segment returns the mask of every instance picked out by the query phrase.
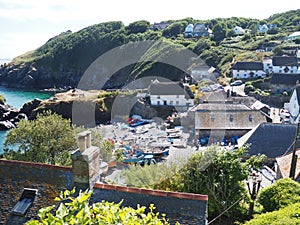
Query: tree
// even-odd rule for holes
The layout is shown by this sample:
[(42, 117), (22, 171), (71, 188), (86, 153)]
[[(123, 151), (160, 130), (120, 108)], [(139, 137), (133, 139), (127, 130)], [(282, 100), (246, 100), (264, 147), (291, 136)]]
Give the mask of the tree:
[(164, 217), (160, 218), (159, 213), (154, 212), (155, 208), (154, 205), (150, 205), (149, 209), (143, 206), (136, 209), (128, 207), (121, 207), (121, 202), (117, 204), (106, 202), (96, 203), (92, 205), (89, 205), (88, 201), (91, 196), (92, 192), (80, 192), (76, 198), (70, 196), (76, 192), (65, 190), (56, 200), (61, 202), (54, 215), (51, 213), (55, 206), (52, 206), (40, 209), (38, 214), (40, 218), (39, 220), (32, 220), (26, 223), (28, 225), (39, 225), (62, 224), (103, 224), (118, 225), (125, 224), (146, 225), (150, 224), (155, 225), (167, 225), (169, 224)]
[(282, 56), (284, 53), (283, 49), (279, 46), (277, 46), (271, 51), (277, 56)]
[(241, 204), (234, 204), (244, 199), (247, 195), (247, 191), (243, 182), (248, 176), (251, 168), (257, 169), (265, 158), (262, 156), (254, 156), (243, 162), (242, 159), (246, 152), (246, 148), (241, 148), (235, 151), (229, 151), (223, 150), (219, 147), (213, 146), (204, 152), (196, 152), (191, 158), (182, 170), (170, 179), (168, 179), (161, 183), (159, 188), (191, 193), (206, 194), (208, 195), (208, 202), (209, 216), (212, 217), (218, 215), (231, 206), (233, 206), (226, 214), (229, 218), (233, 218), (241, 214), (241, 210), (247, 210), (239, 205)]
[(219, 23), (218, 23), (214, 26), (212, 30), (214, 35), (214, 40), (218, 43), (222, 41), (227, 35), (227, 25), (225, 23), (221, 22)]
[(269, 212), (272, 211), (277, 210), (291, 204), (295, 203), (300, 202), (300, 184), (294, 181), (289, 178), (285, 178), (278, 181), (274, 184), (270, 186), (263, 189), (260, 193), (258, 197), (258, 201), (264, 208), (264, 210)]
[(36, 120), (31, 121), (23, 120), (18, 123), (18, 127), (9, 131), (6, 138), (5, 143), (4, 156), (9, 159), (29, 161), (61, 165), (71, 165), (71, 160), (69, 150), (76, 145), (76, 139), (72, 128), (70, 125), (70, 120), (64, 119), (59, 115), (50, 113), (52, 111), (47, 111), (42, 114), (38, 114)]
[(139, 20), (141, 21), (136, 21), (132, 23), (129, 24), (126, 28), (130, 34), (133, 33), (133, 34), (142, 33), (146, 32), (149, 28), (150, 27), (150, 23), (148, 21), (144, 20)]
[(163, 31), (162, 35), (165, 37), (176, 37), (180, 34), (183, 33), (184, 30), (187, 25), (187, 22), (185, 21), (181, 21), (183, 22), (177, 22), (173, 23), (165, 29)]

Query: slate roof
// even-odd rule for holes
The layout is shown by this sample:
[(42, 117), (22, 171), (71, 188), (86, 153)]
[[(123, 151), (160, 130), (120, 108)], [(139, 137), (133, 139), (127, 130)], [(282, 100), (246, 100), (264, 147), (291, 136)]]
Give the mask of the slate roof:
[[(293, 145), (296, 129), (297, 125), (287, 124), (279, 124), (267, 123), (263, 123), (254, 128), (238, 140), (238, 146), (240, 147), (246, 144), (250, 144), (248, 151), (250, 155), (265, 154), (269, 158), (275, 159), (275, 158), (283, 155), (288, 152), (292, 151)], [(300, 146), (300, 140), (297, 145)]]
[(232, 69), (237, 70), (263, 70), (263, 63), (261, 62), (236, 62), (232, 67)]
[(181, 83), (171, 82), (160, 82), (156, 83), (153, 83), (151, 84), (149, 89), (150, 95), (185, 95), (186, 98), (193, 98), (192, 93), (188, 90), (189, 88), (185, 86)]
[[(37, 163), (33, 163), (17, 161), (5, 160), (0, 160), (0, 224), (22, 224), (30, 219), (38, 219), (37, 213), (40, 208), (53, 205), (55, 204), (54, 199), (63, 190), (72, 188), (72, 178), (71, 167), (63, 167)], [(38, 195), (35, 200), (32, 207), (30, 207), (25, 217), (15, 216), (10, 213), (12, 209), (19, 199), (21, 195), (23, 188), (32, 188), (38, 190)]]
[(271, 78), (270, 83), (274, 85), (280, 85), (295, 86), (297, 81), (299, 81), (300, 83), (300, 74), (273, 74)]
[(288, 56), (274, 56), (272, 60), (273, 67), (274, 66), (298, 66), (298, 62), (297, 57), (291, 56), (292, 57)]
[(194, 109), (197, 111), (250, 111), (251, 109), (244, 105), (240, 104), (231, 104), (209, 103), (202, 103), (204, 104), (200, 104)]

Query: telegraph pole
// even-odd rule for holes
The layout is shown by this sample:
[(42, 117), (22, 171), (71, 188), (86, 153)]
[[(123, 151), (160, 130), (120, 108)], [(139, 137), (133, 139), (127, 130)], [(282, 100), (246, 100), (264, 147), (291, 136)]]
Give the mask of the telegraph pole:
[(292, 158), (291, 162), (290, 173), (289, 177), (294, 180), (295, 178), (295, 173), (297, 162), (297, 157), (296, 153), (297, 149), (297, 144), (299, 136), (299, 132), (300, 122), (298, 122), (295, 136), (294, 140), (294, 144)]

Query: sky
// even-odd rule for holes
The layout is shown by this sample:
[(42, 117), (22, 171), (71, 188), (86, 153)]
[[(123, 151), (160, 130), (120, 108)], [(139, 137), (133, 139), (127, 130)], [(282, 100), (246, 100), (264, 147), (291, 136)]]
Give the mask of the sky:
[(173, 19), (182, 19), (187, 17), (191, 17), (195, 19), (209, 19), (223, 17), (230, 17), (234, 16), (261, 19), (265, 19), (274, 14), (296, 9), (300, 9), (300, 0), (275, 1), (269, 0), (251, 0), (247, 1), (237, 0), (210, 0), (206, 1), (196, 0), (177, 1), (163, 0), (151, 0), (147, 1), (135, 0), (97, 0), (86, 0), (82, 1), (76, 0), (0, 0), (0, 59), (6, 58), (11, 59), (28, 51), (33, 50), (44, 44), (50, 38), (64, 31), (70, 30), (75, 32), (87, 26), (103, 22), (114, 21), (121, 21), (126, 25), (135, 21), (144, 19), (152, 23)]

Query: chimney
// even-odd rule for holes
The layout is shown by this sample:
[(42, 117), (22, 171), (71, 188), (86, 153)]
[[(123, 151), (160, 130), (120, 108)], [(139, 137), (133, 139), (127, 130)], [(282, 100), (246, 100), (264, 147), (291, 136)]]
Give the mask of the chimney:
[(79, 148), (72, 153), (72, 164), (73, 182), (73, 186), (76, 187), (76, 190), (80, 190), (92, 189), (95, 183), (100, 177), (100, 162), (99, 164), (100, 157), (99, 152), (100, 154), (99, 148), (91, 145), (91, 131), (85, 131), (78, 134), (78, 142)]
[(87, 140), (85, 132), (81, 132), (83, 133), (78, 134), (78, 143), (80, 151), (83, 152), (85, 151), (87, 147), (86, 142), (86, 138)]
[(86, 148), (90, 148), (91, 146), (91, 131), (87, 131), (85, 132), (86, 134)]

